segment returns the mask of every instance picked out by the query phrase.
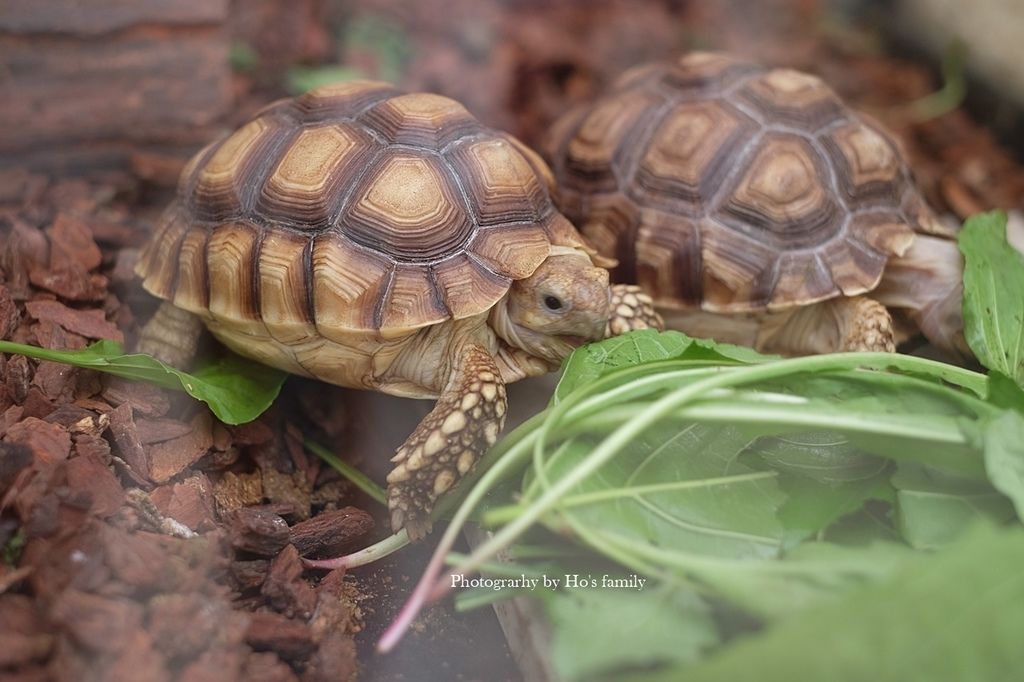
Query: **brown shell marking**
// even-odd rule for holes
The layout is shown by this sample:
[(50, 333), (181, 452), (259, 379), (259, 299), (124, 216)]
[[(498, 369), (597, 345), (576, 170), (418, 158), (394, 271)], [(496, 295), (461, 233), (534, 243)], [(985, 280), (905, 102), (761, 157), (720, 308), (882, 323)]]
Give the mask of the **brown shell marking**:
[(216, 319), (224, 333), (235, 322), (243, 329), (264, 324), (266, 333), (285, 343), (317, 333), (343, 344), (353, 332), (397, 332), (483, 313), (506, 293), (511, 281), (529, 276), (549, 254), (551, 244), (580, 239), (564, 230), (565, 219), (555, 211), (549, 194), (553, 176), (542, 160), (511, 137), (484, 127), (458, 103), (438, 95), (401, 93), (383, 83), (355, 82), (322, 87), (298, 98), (268, 105), (255, 119), (197, 154), (185, 169), (179, 186), (180, 200), (166, 214), (138, 264), (148, 290), (187, 309)]
[(672, 63), (645, 65), (626, 73), (607, 95), (587, 109), (574, 111), (555, 124), (547, 150), (559, 183), (558, 206), (604, 254), (619, 259), (616, 281), (636, 281), (654, 294), (662, 304), (729, 312), (777, 309), (870, 290), (877, 285), (889, 256), (907, 250), (916, 231), (933, 231), (897, 146), (879, 127), (847, 109), (834, 92), (814, 76), (786, 69), (771, 70), (721, 54), (692, 53)]

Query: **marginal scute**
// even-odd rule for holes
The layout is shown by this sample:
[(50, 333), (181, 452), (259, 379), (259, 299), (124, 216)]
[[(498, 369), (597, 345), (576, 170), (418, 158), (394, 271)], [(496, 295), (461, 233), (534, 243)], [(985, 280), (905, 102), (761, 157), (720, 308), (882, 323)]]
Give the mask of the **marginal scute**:
[(143, 288), (158, 297), (169, 301), (173, 296), (178, 269), (178, 258), (181, 242), (189, 227), (189, 222), (186, 215), (172, 206), (161, 217), (161, 224), (155, 236), (142, 255), (138, 270), (143, 279)]
[(483, 267), (464, 254), (460, 254), (433, 266), (434, 276), (446, 307), (456, 319), (466, 318), (484, 311), (505, 295), (510, 283), (508, 278), (497, 275)]
[(214, 228), (207, 243), (207, 266), (209, 277), (209, 311), (212, 316), (240, 327), (252, 323), (259, 324), (258, 285), (254, 266), (257, 260), (261, 230), (244, 223), (227, 223)]
[(473, 233), (473, 224), (438, 160), (418, 156), (405, 151), (390, 152), (363, 181), (356, 190), (338, 225), (345, 235), (362, 245), (405, 260), (437, 260), (448, 256), (463, 248)]
[(205, 228), (193, 227), (187, 232), (182, 240), (178, 258), (178, 272), (173, 301), (176, 306), (191, 312), (200, 313), (209, 307), (209, 293), (207, 267), (207, 245), (209, 233)]
[(310, 308), (312, 292), (307, 260), (310, 247), (310, 239), (304, 235), (281, 230), (271, 230), (265, 235), (260, 253), (259, 265), (260, 297), (260, 314), (270, 334), (276, 339), (285, 343), (307, 337), (314, 320)]
[(316, 238), (312, 249), (313, 297), (317, 328), (324, 337), (344, 343), (347, 339), (345, 330), (379, 330), (379, 320), (374, 319), (378, 304), (390, 281), (394, 266), (381, 256), (370, 250), (356, 246), (338, 234), (329, 232)]
[(796, 252), (781, 255), (778, 262), (778, 274), (771, 300), (766, 307), (770, 310), (781, 310), (830, 298), (835, 295), (836, 285), (828, 268), (819, 255), (813, 252)]
[(523, 225), (525, 226), (479, 230), (466, 250), (475, 256), (483, 265), (496, 274), (514, 280), (522, 279), (532, 274), (548, 255), (550, 250), (550, 242), (544, 230), (536, 225)]
[(829, 269), (833, 281), (846, 296), (857, 295), (874, 289), (880, 280), (886, 261), (886, 256), (873, 250), (855, 239), (836, 239), (821, 248), (821, 258)]
[(703, 308), (710, 310), (753, 310), (767, 306), (775, 281), (775, 265), (778, 254), (776, 250), (756, 239), (741, 235), (720, 225), (704, 224), (701, 230)]
[(400, 265), (395, 268), (388, 292), (380, 304), (380, 328), (394, 331), (414, 328), (427, 324), (434, 324), (451, 318), (451, 314), (444, 304), (440, 293), (432, 282), (428, 268), (411, 265)]

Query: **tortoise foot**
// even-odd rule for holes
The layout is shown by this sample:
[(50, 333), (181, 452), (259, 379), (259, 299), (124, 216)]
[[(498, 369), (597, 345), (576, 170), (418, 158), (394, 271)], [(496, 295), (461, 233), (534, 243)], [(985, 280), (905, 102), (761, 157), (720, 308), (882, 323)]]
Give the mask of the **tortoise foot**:
[(606, 331), (606, 337), (617, 336), (633, 330), (652, 328), (662, 330), (666, 327), (660, 315), (656, 312), (652, 298), (638, 286), (634, 285), (616, 284), (611, 287), (610, 307), (611, 313)]

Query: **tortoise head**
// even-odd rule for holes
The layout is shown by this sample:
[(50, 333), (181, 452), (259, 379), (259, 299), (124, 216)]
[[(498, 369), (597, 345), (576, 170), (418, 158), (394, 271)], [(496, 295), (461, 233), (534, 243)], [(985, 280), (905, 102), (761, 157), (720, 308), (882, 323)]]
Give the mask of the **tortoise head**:
[(579, 248), (553, 247), (550, 255), (529, 277), (513, 282), (508, 296), (503, 317), (495, 329), (506, 341), (536, 356), (557, 364), (569, 355), (575, 347), (604, 337), (609, 315), (609, 274), (607, 270), (594, 264), (588, 254)]

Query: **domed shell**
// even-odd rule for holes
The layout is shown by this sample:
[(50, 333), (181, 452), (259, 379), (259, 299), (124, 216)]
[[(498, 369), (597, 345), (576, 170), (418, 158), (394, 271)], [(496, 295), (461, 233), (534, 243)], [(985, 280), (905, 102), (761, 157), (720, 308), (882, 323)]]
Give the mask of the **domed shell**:
[(271, 104), (237, 131), (199, 152), (182, 172), (178, 200), (169, 208), (142, 255), (137, 269), (148, 291), (185, 309), (238, 326), (263, 323), (273, 329), (314, 325), (321, 330), (395, 332), (480, 314), (504, 296), (512, 281), (529, 276), (548, 255), (551, 240), (565, 230), (567, 222), (554, 208), (548, 193), (549, 169), (511, 137), (483, 126), (458, 102), (433, 94), (405, 94), (384, 83), (361, 81), (320, 88), (298, 98)]
[(828, 86), (812, 75), (785, 69), (768, 69), (718, 53), (692, 53), (674, 62), (644, 65), (624, 74), (604, 97), (563, 117), (554, 127), (546, 148), (558, 183), (558, 206), (602, 254), (619, 259), (616, 279), (638, 283), (665, 305), (721, 312), (773, 310), (869, 291), (879, 283), (888, 258), (909, 248), (915, 231), (945, 233), (919, 197), (896, 143), (877, 125), (848, 109)]

